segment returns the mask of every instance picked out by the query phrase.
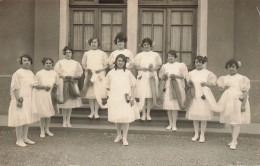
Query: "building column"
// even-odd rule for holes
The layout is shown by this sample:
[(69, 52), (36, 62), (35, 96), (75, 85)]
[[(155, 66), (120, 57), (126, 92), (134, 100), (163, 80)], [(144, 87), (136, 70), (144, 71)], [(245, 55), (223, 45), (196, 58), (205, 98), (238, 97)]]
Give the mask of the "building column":
[(60, 0), (60, 24), (59, 41), (59, 59), (62, 59), (63, 57), (63, 53), (62, 51), (65, 46), (68, 45), (69, 37), (69, 0)]
[(138, 23), (138, 0), (127, 0), (127, 37), (128, 39), (127, 44), (127, 48), (133, 52), (134, 54), (134, 56), (137, 52), (137, 41)]

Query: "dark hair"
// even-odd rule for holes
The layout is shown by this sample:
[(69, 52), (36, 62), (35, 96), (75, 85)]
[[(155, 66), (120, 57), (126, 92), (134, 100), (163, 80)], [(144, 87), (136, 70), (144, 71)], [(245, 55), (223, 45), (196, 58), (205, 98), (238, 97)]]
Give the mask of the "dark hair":
[(117, 60), (120, 58), (122, 58), (125, 63), (123, 67), (124, 72), (126, 68), (127, 58), (125, 55), (121, 54), (119, 54), (116, 58), (114, 63), (115, 67), (115, 69), (116, 71), (118, 67), (117, 64)]
[(123, 32), (119, 32), (119, 34), (118, 32), (114, 40), (114, 43), (117, 44), (117, 40), (120, 40), (118, 41), (126, 43), (127, 41), (127, 37)]
[(32, 65), (33, 63), (33, 61), (30, 55), (26, 54), (23, 55), (18, 58), (18, 60), (21, 66), (22, 64), (22, 58), (27, 58), (31, 63)]
[(65, 55), (67, 50), (70, 50), (72, 52), (72, 56), (74, 54), (74, 50), (70, 47), (69, 46), (65, 46), (63, 50), (63, 54)]
[(235, 65), (238, 70), (239, 66), (238, 61), (234, 59), (232, 59), (228, 61), (227, 62), (225, 66), (226, 69), (228, 69), (228, 67), (232, 66), (234, 63)]
[(175, 59), (176, 58), (179, 56), (177, 56), (177, 52), (174, 50), (169, 50), (168, 53), (169, 54), (173, 55)]
[(205, 55), (205, 57), (199, 55), (195, 57), (194, 64), (196, 59), (197, 60), (203, 64), (208, 61), (208, 59)]
[(51, 58), (50, 58), (46, 57), (48, 58), (44, 57), (41, 61), (44, 66), (47, 60), (48, 60), (52, 62), (52, 67), (54, 64), (54, 60)]
[(146, 43), (148, 43), (151, 47), (152, 45), (152, 40), (149, 38), (145, 38), (142, 40), (141, 47), (143, 47), (143, 44)]
[(93, 37), (88, 40), (88, 44), (91, 45), (91, 42), (96, 39), (97, 39), (98, 45), (99, 46), (100, 46), (100, 42), (99, 38), (95, 37)]

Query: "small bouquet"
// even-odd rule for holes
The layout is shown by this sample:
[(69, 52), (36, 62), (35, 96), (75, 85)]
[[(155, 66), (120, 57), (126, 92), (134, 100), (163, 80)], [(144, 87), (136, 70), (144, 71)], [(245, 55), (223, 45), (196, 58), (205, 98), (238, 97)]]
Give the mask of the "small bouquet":
[(127, 93), (125, 93), (125, 99), (128, 104), (129, 102), (132, 107), (134, 104), (134, 100), (131, 99), (131, 95)]
[(21, 96), (17, 101), (17, 106), (18, 108), (22, 108), (23, 102), (23, 98)]

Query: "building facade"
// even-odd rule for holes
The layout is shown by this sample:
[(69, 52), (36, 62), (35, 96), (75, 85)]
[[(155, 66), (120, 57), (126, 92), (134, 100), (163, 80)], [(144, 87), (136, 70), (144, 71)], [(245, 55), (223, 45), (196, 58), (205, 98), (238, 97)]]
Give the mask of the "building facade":
[[(101, 49), (108, 53), (112, 52), (116, 47), (113, 40), (117, 32), (125, 32), (128, 38), (127, 47), (135, 54), (141, 51), (140, 44), (142, 39), (149, 36), (154, 42), (153, 50), (159, 53), (165, 64), (167, 51), (171, 49), (177, 50), (180, 54), (179, 61), (184, 62), (191, 71), (194, 67), (193, 60), (196, 55), (208, 56), (209, 61), (205, 67), (213, 72), (218, 76), (224, 75), (227, 73), (224, 67), (227, 60), (234, 58), (242, 61), (242, 66), (239, 72), (248, 77), (251, 81), (250, 99), (252, 122), (260, 122), (260, 85), (259, 64), (260, 58), (259, 54), (260, 50), (260, 0), (148, 0), (0, 0), (0, 44), (2, 60), (0, 62), (0, 89), (1, 95), (0, 108), (0, 114), (7, 114), (10, 99), (9, 90), (12, 73), (19, 69), (19, 64), (15, 61), (19, 56), (26, 53), (32, 55), (34, 60), (33, 71), (36, 72), (43, 68), (40, 60), (43, 57), (51, 57), (56, 61), (63, 58), (62, 49), (65, 45), (71, 45), (75, 50), (74, 59), (80, 62), (84, 51), (89, 49), (87, 41), (92, 37), (98, 37), (101, 41)], [(217, 100), (220, 95), (218, 91), (214, 90)]]

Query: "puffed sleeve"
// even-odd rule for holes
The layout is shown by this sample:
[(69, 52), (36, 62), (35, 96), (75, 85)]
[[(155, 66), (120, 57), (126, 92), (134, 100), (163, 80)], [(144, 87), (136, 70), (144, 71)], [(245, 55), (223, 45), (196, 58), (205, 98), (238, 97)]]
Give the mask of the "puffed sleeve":
[(242, 77), (242, 78), (240, 82), (240, 87), (241, 91), (248, 91), (250, 88), (250, 81), (247, 77), (243, 76)]
[(226, 77), (222, 76), (218, 78), (217, 81), (217, 85), (222, 88), (226, 87), (225, 86), (224, 78)]
[(212, 85), (215, 85), (216, 83), (217, 78), (215, 74), (211, 72), (209, 72), (207, 80), (208, 83)]
[(12, 76), (11, 84), (10, 88), (11, 94), (16, 88), (17, 90), (20, 89), (21, 84), (20, 83), (19, 79), (19, 75), (16, 71)]
[(107, 66), (109, 62), (108, 63), (109, 59), (108, 61), (108, 55), (104, 52), (103, 51), (102, 58), (102, 64), (103, 66)]
[(157, 52), (156, 61), (156, 65), (158, 66), (162, 65), (162, 61), (161, 57)]
[(162, 78), (165, 73), (165, 69), (164, 64), (159, 71), (159, 78)]
[(116, 53), (112, 52), (109, 57), (108, 60), (110, 66), (113, 66), (114, 64), (115, 59), (115, 55), (114, 54)]
[(181, 63), (180, 72), (182, 76), (186, 77), (187, 73), (188, 75), (188, 70), (187, 66), (183, 63)]
[(79, 77), (83, 74), (83, 70), (80, 64), (80, 63), (77, 62), (77, 67), (75, 76), (78, 77)]
[(137, 54), (134, 60), (134, 64), (139, 67), (142, 67), (140, 66), (141, 58), (141, 54)]
[(55, 66), (54, 69), (55, 73), (56, 71), (60, 76), (62, 74), (61, 69), (60, 62), (58, 61)]
[(129, 74), (130, 86), (135, 86), (136, 84), (136, 80), (132, 73), (129, 71), (128, 72)]
[(81, 65), (82, 63), (82, 67), (86, 70), (87, 70), (87, 53), (86, 51), (83, 55)]
[(110, 76), (111, 72), (108, 72), (108, 73), (104, 80), (103, 85), (106, 89), (109, 89), (110, 87)]

